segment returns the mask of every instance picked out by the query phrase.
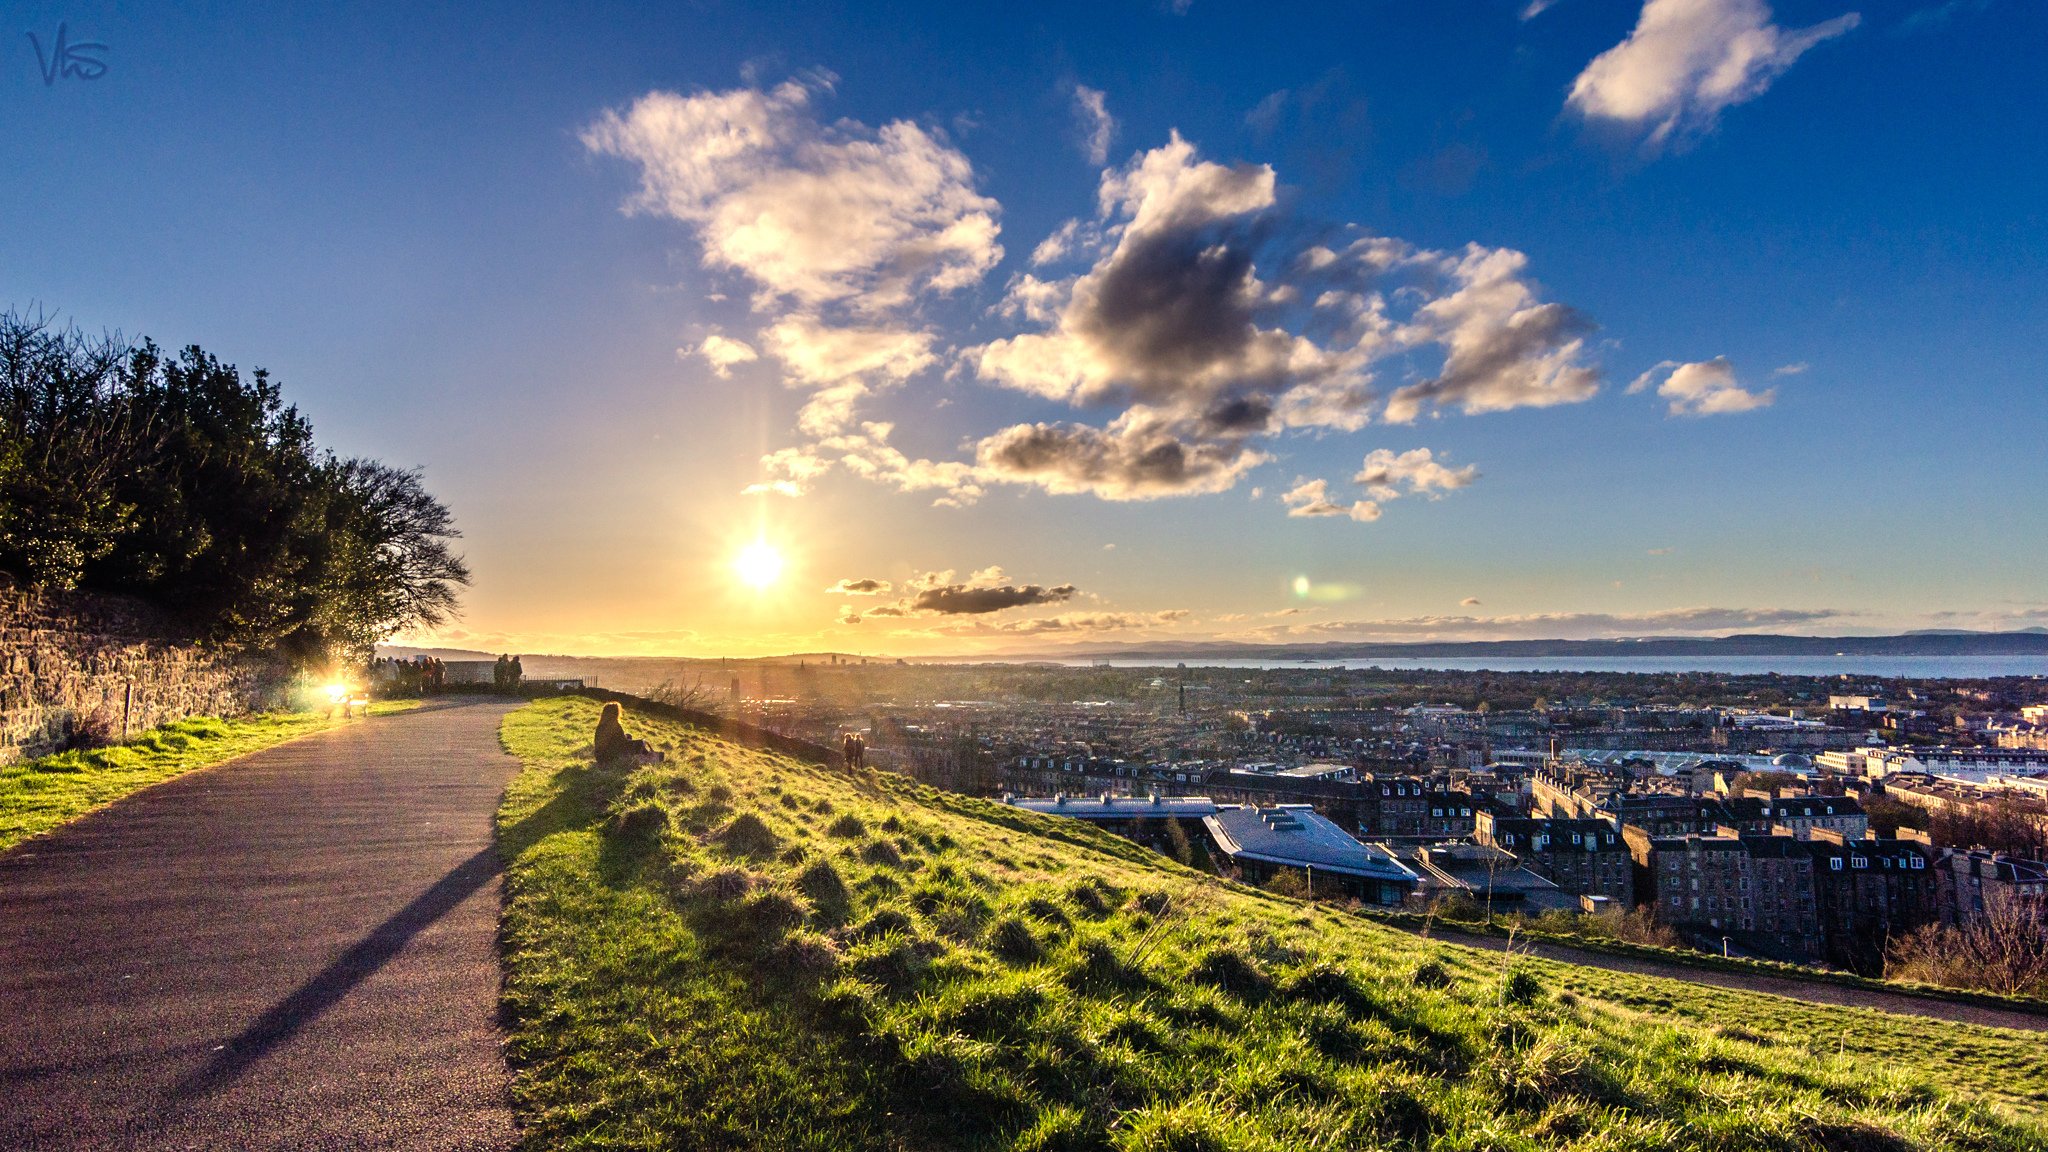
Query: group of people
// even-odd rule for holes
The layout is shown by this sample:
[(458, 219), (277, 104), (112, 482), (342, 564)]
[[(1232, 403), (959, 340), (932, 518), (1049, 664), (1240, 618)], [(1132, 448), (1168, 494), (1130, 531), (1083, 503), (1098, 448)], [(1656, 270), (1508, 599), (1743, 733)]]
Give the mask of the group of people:
[(437, 694), (446, 688), (446, 669), (444, 663), (438, 659), (422, 655), (408, 660), (393, 658), (379, 658), (372, 661), (369, 671), (372, 684), (379, 686), (380, 692), (399, 697), (416, 697)]
[(861, 769), (865, 767), (865, 740), (857, 733), (849, 732), (843, 737), (842, 748), (845, 766), (849, 769)]
[(523, 680), (523, 670), (519, 655), (508, 656), (500, 654), (497, 658), (493, 671), (493, 684), (501, 690), (518, 691)]

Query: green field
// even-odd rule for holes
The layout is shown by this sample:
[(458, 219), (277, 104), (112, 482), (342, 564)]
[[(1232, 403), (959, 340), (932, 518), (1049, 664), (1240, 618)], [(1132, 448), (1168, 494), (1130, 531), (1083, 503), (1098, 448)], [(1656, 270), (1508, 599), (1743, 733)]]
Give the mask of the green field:
[(1350, 915), (1216, 880), (1094, 830), (874, 774), (854, 775), (748, 749), (637, 714), (628, 727), (670, 750), (668, 763), (630, 771), (594, 768), (588, 756), (597, 705), (566, 698), (534, 704), (506, 718), (504, 742), (525, 764), (499, 815), (508, 867), (505, 998), (518, 1114), (528, 1148), (1277, 1149), (2030, 1149), (2048, 1148), (2048, 1045), (2038, 1036), (1896, 1017), (1502, 956), (1421, 941)]
[[(193, 718), (149, 730), (127, 743), (104, 748), (65, 752), (0, 768), (0, 852), (153, 784), (343, 722), (324, 712), (267, 713), (234, 719)], [(373, 716), (417, 707), (418, 701), (392, 701), (372, 705)]]

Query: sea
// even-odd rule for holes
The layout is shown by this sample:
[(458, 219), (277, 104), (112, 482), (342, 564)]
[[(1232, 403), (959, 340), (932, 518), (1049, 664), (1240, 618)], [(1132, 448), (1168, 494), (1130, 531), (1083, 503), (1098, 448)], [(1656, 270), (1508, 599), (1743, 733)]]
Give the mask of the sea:
[(1194, 657), (1184, 660), (1107, 657), (1057, 661), (1076, 668), (1102, 664), (1120, 668), (1170, 668), (1183, 662), (1192, 667), (1247, 669), (1361, 669), (1526, 672), (1670, 673), (1689, 672), (1730, 675), (1836, 676), (1927, 679), (1977, 679), (2014, 676), (2048, 678), (2048, 655), (1994, 656), (1964, 656), (1801, 655), (1795, 656), (1565, 658), (1561, 657), (1395, 658), (1256, 660)]

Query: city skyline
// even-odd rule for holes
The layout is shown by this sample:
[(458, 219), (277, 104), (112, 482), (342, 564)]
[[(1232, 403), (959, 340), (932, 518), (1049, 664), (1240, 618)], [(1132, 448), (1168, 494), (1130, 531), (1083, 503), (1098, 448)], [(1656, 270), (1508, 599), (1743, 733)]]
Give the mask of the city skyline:
[[(8, 302), (270, 368), (326, 440), (424, 472), (455, 512), (475, 577), (462, 621), (407, 642), (581, 654), (978, 653), (1130, 640), (1383, 641), (2031, 628), (2048, 624), (2038, 363), (2044, 256), (2038, 116), (2044, 78), (2024, 63), (2048, 16), (2016, 3), (1474, 2), (1455, 11), (1303, 12), (1284, 20), (1203, 1), (995, 13), (912, 8), (792, 19), (770, 10), (579, 8), (575, 35), (538, 13), (477, 26), (430, 15), (334, 21), (253, 10), (142, 17), (101, 6), (22, 12), (5, 138), (20, 164), (0, 179), (0, 205), (48, 227), (4, 240)], [(53, 74), (45, 54), (57, 29), (104, 49), (104, 76)]]

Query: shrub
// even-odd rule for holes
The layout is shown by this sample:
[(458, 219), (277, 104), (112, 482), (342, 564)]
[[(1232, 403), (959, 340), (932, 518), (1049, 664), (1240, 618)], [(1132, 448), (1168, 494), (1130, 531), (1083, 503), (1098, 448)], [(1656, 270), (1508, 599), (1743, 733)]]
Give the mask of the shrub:
[[(860, 838), (868, 832), (865, 822), (855, 815), (848, 813), (837, 817), (826, 828), (827, 835), (839, 838)], [(828, 805), (820, 811), (830, 811)]]

